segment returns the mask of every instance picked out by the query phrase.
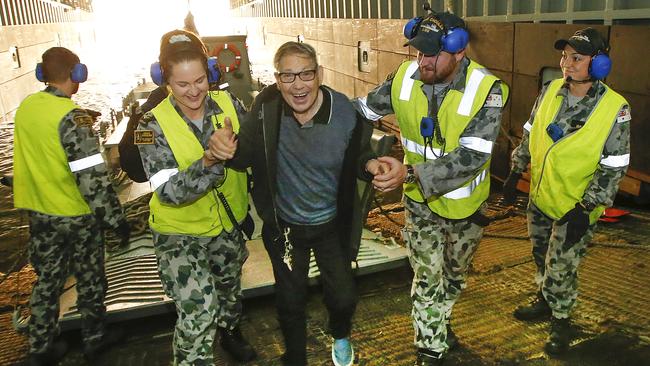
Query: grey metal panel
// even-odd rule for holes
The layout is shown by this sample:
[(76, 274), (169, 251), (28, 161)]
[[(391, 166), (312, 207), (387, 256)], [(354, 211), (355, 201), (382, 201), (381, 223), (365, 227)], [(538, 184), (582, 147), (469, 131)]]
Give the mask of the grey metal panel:
[[(106, 262), (106, 274), (109, 287), (105, 299), (108, 321), (121, 321), (175, 311), (173, 301), (166, 296), (158, 276), (156, 259), (151, 249), (150, 254), (134, 257), (122, 257), (118, 254)], [(364, 230), (358, 261), (359, 267), (354, 271), (357, 276), (402, 266), (407, 263), (407, 250), (385, 239), (374, 233)], [(243, 270), (242, 289), (245, 298), (262, 296), (273, 292), (274, 279), (270, 262), (261, 240), (255, 240), (247, 243), (250, 254)], [(80, 317), (76, 305), (76, 295), (74, 283), (68, 283), (70, 288), (61, 298), (61, 316), (60, 325), (63, 331), (80, 327)], [(319, 275), (314, 258), (311, 258), (309, 275), (311, 284), (317, 283)]]

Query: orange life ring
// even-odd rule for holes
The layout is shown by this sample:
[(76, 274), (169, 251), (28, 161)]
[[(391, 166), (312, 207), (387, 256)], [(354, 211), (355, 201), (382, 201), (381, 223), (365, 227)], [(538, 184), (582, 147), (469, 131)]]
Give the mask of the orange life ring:
[(235, 45), (231, 43), (224, 43), (214, 48), (213, 52), (212, 52), (211, 56), (216, 56), (218, 61), (220, 61), (220, 53), (224, 50), (228, 50), (234, 54), (235, 59), (230, 65), (226, 66), (219, 62), (220, 68), (223, 72), (227, 73), (231, 72), (235, 70), (240, 66), (241, 62), (241, 53)]

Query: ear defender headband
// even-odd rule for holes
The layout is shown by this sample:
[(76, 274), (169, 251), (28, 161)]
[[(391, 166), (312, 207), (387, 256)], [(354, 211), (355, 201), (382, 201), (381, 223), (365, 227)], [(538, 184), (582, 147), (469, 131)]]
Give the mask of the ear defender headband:
[[(212, 56), (207, 58), (208, 80), (209, 83), (215, 83), (219, 81), (220, 75), (219, 67), (217, 57)], [(164, 82), (163, 70), (159, 62), (153, 62), (150, 67), (150, 75), (153, 82), (158, 86), (162, 86)]]
[[(73, 67), (70, 73), (70, 77), (72, 82), (78, 83), (82, 83), (86, 81), (88, 76), (88, 72), (86, 64), (81, 63), (76, 63)], [(37, 63), (35, 71), (35, 75), (38, 81), (43, 82), (47, 82), (47, 79), (45, 75), (42, 63)]]
[(460, 27), (456, 27), (448, 29), (441, 20), (434, 16), (431, 15), (427, 17), (416, 17), (409, 20), (405, 25), (403, 29), (404, 36), (409, 40), (413, 39), (418, 33), (420, 27), (423, 21), (429, 19), (439, 27), (443, 33), (440, 40), (441, 50), (450, 53), (456, 53), (466, 48), (469, 41), (469, 34), (466, 29)]
[(599, 50), (592, 58), (590, 64), (588, 72), (589, 72), (590, 77), (596, 80), (602, 80), (608, 75), (611, 70), (612, 62), (607, 53), (607, 50)]

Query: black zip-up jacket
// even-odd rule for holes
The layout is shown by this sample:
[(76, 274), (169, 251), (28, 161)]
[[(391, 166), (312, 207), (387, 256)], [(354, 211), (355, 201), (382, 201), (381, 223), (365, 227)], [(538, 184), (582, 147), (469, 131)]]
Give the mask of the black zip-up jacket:
[[(234, 158), (228, 162), (228, 166), (240, 170), (251, 167), (253, 182), (252, 196), (257, 212), (266, 225), (276, 225), (277, 165), (277, 150), (283, 102), (281, 94), (274, 83), (262, 90), (255, 99), (249, 112), (241, 123), (238, 135), (238, 148)], [(353, 220), (358, 220), (360, 215), (354, 215), (355, 211), (361, 212), (361, 203), (357, 194), (357, 178), (369, 181), (373, 178), (365, 170), (366, 161), (376, 157), (370, 146), (370, 140), (373, 128), (372, 124), (357, 113), (357, 122), (345, 154), (338, 192), (337, 220), (344, 249), (349, 250), (352, 260), (356, 260), (360, 242), (361, 230), (354, 230)]]

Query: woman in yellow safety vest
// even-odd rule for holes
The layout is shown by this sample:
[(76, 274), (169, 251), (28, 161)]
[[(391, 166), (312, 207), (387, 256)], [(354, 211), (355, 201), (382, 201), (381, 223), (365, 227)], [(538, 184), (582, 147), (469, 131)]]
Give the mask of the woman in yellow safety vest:
[(174, 30), (162, 36), (159, 63), (152, 64), (152, 79), (168, 88), (169, 96), (143, 116), (134, 135), (135, 142), (138, 146), (144, 169), (154, 191), (150, 204), (149, 224), (152, 230), (159, 273), (165, 293), (174, 300), (178, 315), (173, 342), (175, 365), (213, 364), (212, 346), (218, 328), (221, 346), (239, 361), (249, 361), (256, 357), (255, 351), (242, 336), (239, 325), (242, 309), (241, 276), (243, 263), (249, 255), (239, 226), (246, 218), (248, 203), (246, 174), (225, 168), (208, 152), (208, 142), (215, 129), (231, 125), (236, 132), (239, 127), (239, 120), (246, 110), (227, 91), (209, 91), (209, 84), (218, 82), (218, 66), (214, 59), (208, 59), (204, 43), (190, 31)]

